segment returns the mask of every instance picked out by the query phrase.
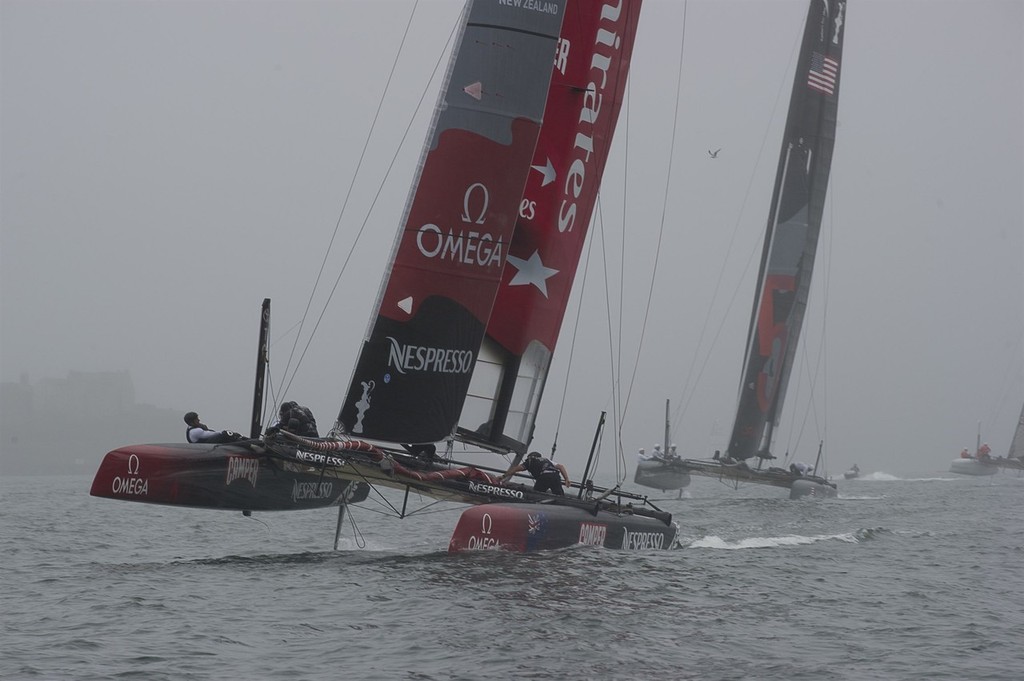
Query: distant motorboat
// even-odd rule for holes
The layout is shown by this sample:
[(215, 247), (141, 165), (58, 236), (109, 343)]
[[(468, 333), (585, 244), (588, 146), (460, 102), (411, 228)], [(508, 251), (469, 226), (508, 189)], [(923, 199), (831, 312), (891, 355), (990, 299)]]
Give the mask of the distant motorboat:
[(859, 468), (857, 464), (854, 464), (851, 468), (844, 472), (844, 478), (849, 480), (859, 477)]

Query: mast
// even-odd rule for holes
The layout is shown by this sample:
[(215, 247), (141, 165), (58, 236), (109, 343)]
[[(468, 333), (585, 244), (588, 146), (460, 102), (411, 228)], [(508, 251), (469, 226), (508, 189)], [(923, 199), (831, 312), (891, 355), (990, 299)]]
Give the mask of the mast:
[(355, 436), (399, 443), (434, 443), (451, 435), (458, 420), (503, 271), (508, 248), (540, 129), (552, 71), (551, 66), (567, 0), (552, 0), (541, 3), (514, 3), (503, 0), (470, 0), (466, 8), (434, 116), (377, 301), (376, 308), (334, 430)]
[(663, 445), (666, 455), (670, 449), (670, 431), (669, 408), (670, 401), (666, 398), (665, 415), (665, 423)]
[(835, 139), (846, 0), (813, 0), (809, 5), (774, 186), (750, 324), (736, 415), (727, 454), (737, 460), (767, 453), (781, 413), (806, 308), (822, 218)]
[(591, 467), (596, 450), (602, 434), (606, 418), (606, 412), (602, 411), (596, 429), (588, 457), (581, 480), (579, 489), (578, 498), (582, 499), (586, 488), (586, 490), (592, 489), (593, 485), (589, 478), (591, 471)]
[(526, 452), (533, 435), (535, 421), (591, 218), (623, 98), (641, 5), (641, 0), (569, 0), (562, 26), (542, 129), (520, 207), (506, 267), (473, 374), (469, 395), (459, 422), (459, 438), (493, 449)]
[(262, 303), (255, 377), (255, 382), (250, 431), (250, 438), (255, 439), (259, 437), (262, 431), (262, 409), (265, 386), (266, 368), (269, 361), (269, 351), (270, 299), (266, 297)]

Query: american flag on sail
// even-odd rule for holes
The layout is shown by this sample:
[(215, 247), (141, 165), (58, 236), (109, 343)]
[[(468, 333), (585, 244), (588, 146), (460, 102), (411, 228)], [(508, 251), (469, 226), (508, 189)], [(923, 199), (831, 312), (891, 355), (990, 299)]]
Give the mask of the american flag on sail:
[(811, 57), (810, 69), (808, 75), (808, 86), (814, 89), (830, 95), (834, 94), (835, 85), (839, 67), (839, 62), (829, 57), (825, 56), (818, 52), (814, 52)]

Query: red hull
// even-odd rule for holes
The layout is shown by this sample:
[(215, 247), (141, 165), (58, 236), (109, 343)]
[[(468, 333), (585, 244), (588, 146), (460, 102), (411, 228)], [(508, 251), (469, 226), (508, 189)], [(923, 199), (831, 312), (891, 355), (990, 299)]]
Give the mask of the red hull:
[(594, 512), (575, 506), (537, 503), (509, 504), (494, 503), (476, 506), (466, 510), (460, 518), (449, 544), (449, 553), (477, 550), (503, 550), (515, 552), (526, 552), (564, 548), (580, 544), (596, 545), (607, 548), (633, 551), (673, 548), (678, 528), (674, 523), (642, 515), (618, 514), (607, 511)]
[(96, 474), (90, 492), (92, 496), (138, 502), (226, 510), (256, 511), (304, 510), (338, 505), (343, 499), (351, 503), (365, 498), (365, 487), (320, 472), (316, 467), (296, 462), (286, 457), (259, 451), (245, 444), (217, 445), (191, 444), (147, 444), (122, 447), (107, 454)]

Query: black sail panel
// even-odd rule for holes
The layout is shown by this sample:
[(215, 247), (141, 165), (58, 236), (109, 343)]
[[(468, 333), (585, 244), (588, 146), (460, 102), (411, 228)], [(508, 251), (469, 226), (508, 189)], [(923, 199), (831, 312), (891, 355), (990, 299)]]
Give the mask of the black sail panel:
[(835, 137), (846, 0), (813, 0), (810, 4), (796, 70), (769, 217), (750, 326), (736, 418), (727, 452), (735, 459), (747, 459), (770, 447), (772, 427), (778, 422), (794, 360), (807, 303), (827, 189)]

